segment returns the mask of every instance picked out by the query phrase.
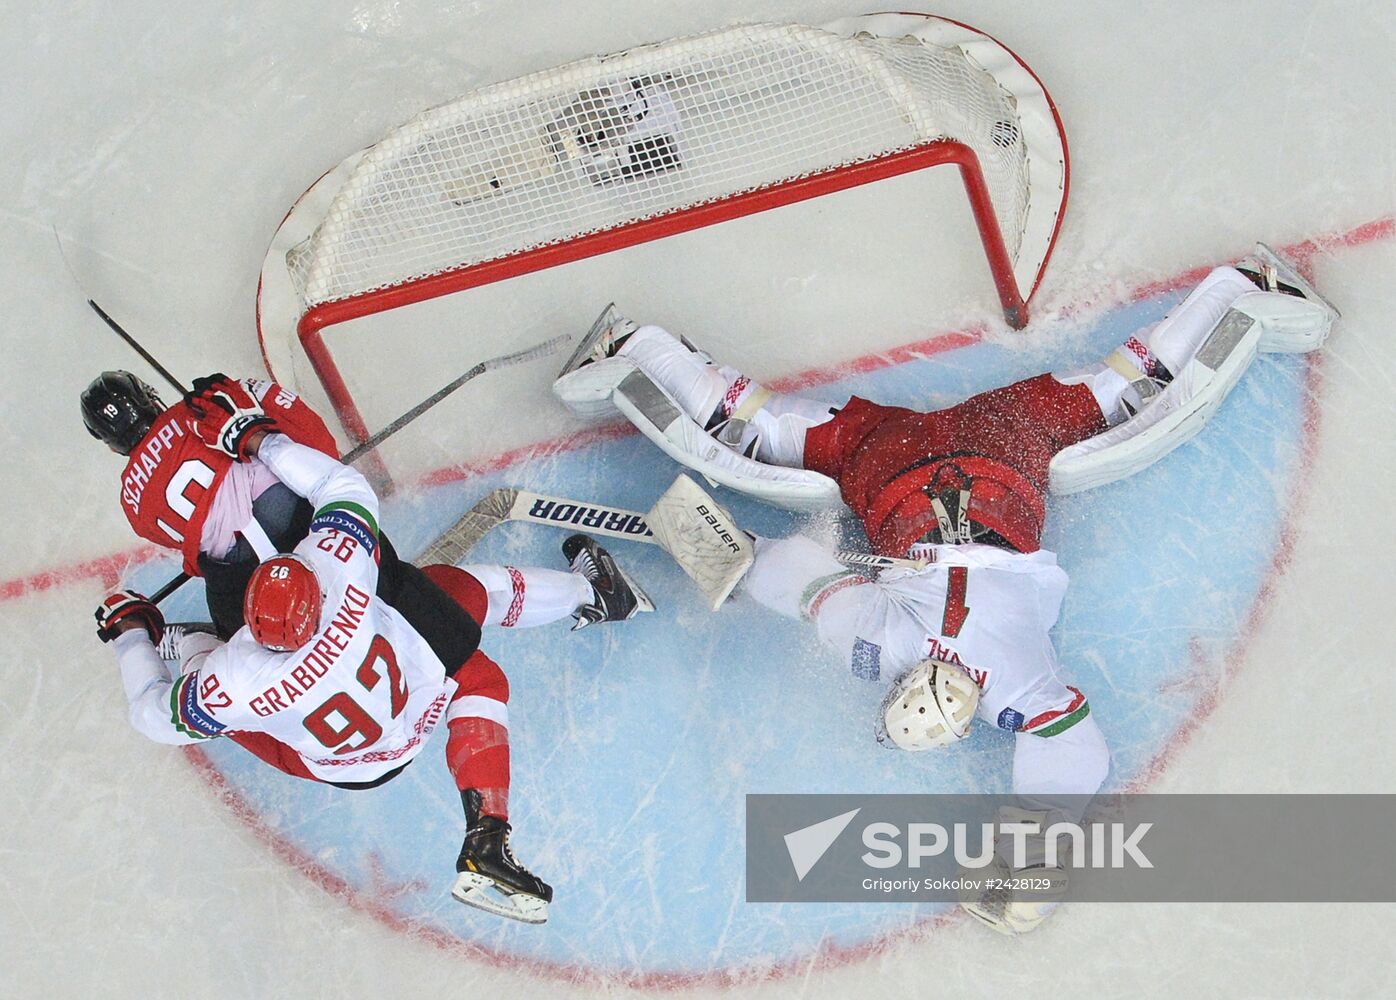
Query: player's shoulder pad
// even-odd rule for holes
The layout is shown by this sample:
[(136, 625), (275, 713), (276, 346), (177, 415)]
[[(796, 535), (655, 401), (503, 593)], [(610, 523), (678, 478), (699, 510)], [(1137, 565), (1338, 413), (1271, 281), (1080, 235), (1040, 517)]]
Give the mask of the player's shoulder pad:
[(334, 530), (352, 537), (370, 554), (375, 554), (377, 548), (378, 528), (375, 518), (365, 507), (351, 501), (336, 501), (322, 507), (315, 513), (310, 528), (310, 532)]

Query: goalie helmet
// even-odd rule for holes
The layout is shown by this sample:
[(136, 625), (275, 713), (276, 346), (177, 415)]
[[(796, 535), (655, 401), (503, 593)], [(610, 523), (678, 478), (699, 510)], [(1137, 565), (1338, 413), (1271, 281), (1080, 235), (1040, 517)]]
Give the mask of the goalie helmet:
[(967, 736), (979, 699), (979, 688), (962, 667), (941, 660), (927, 659), (897, 680), (882, 704), (877, 735), (878, 742), (908, 751), (921, 751), (951, 744)]
[(323, 600), (319, 579), (313, 568), (302, 558), (293, 554), (276, 556), (261, 563), (253, 573), (247, 586), (244, 602), (244, 619), (254, 639), (263, 647), (279, 652), (289, 652), (300, 648), (318, 632)]
[(118, 453), (128, 455), (137, 447), (165, 408), (156, 391), (141, 379), (126, 371), (106, 371), (93, 380), (83, 392), (80, 399), (84, 424), (93, 437), (101, 440)]

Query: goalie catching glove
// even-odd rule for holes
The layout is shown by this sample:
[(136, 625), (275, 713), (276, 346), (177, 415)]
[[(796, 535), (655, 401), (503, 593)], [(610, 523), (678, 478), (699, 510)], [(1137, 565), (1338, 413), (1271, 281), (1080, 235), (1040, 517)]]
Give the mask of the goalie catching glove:
[(245, 384), (220, 373), (195, 380), (184, 401), (192, 416), (189, 426), (194, 435), (207, 446), (242, 461), (248, 457), (246, 449), (251, 436), (258, 430), (275, 430), (276, 422), (267, 416), (261, 404)]
[(113, 593), (103, 600), (94, 614), (98, 626), (97, 635), (102, 642), (109, 642), (128, 629), (128, 623), (135, 623), (144, 628), (153, 644), (159, 645), (165, 630), (165, 621), (159, 608), (147, 598), (133, 591), (121, 590)]

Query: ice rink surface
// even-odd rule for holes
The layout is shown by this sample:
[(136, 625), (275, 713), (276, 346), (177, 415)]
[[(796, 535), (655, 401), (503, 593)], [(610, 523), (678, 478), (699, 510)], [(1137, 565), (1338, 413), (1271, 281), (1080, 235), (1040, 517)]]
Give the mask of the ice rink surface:
[[(845, 675), (804, 630), (739, 600), (712, 616), (673, 567), (637, 545), (613, 548), (661, 605), (656, 615), (610, 630), (485, 634), (513, 684), (516, 847), (559, 893), (545, 928), (504, 925), (447, 898), (460, 821), (437, 739), (399, 782), (357, 797), (283, 779), (227, 746), (187, 756), (131, 732), (111, 655), (92, 638), (91, 609), (120, 574), (150, 589), (173, 570), (134, 543), (115, 499), (120, 463), (82, 432), (75, 396), (100, 369), (124, 367), (156, 380), (84, 307), (83, 292), (109, 308), (177, 375), (261, 372), (252, 305), (265, 247), (288, 205), (326, 168), (421, 109), (477, 86), (593, 53), (745, 20), (821, 22), (867, 9), (826, 2), (355, 3), (293, 6), (247, 3), (47, 5), (6, 10), (3, 66), (4, 274), (4, 532), (0, 611), (9, 652), (0, 704), (0, 846), (9, 884), (0, 904), (4, 997), (176, 997), (197, 990), (250, 998), (374, 994), (444, 996), (718, 996), (1009, 995), (1047, 990), (1090, 996), (1371, 997), (1387, 991), (1396, 906), (1069, 906), (1033, 937), (1003, 941), (958, 917), (906, 906), (756, 906), (742, 902), (742, 795), (759, 791), (1001, 790), (1010, 743), (988, 729), (934, 762), (883, 754), (867, 737), (880, 689)], [(1058, 103), (1072, 147), (1072, 192), (1066, 223), (1026, 335), (1005, 330), (954, 178), (908, 177), (343, 327), (332, 336), (371, 426), (381, 424), (479, 359), (584, 326), (606, 300), (671, 327), (762, 379), (799, 379), (810, 394), (933, 407), (1022, 375), (1090, 358), (1161, 314), (1206, 266), (1235, 259), (1257, 238), (1292, 250), (1345, 315), (1321, 356), (1261, 358), (1200, 438), (1135, 480), (1053, 504), (1046, 540), (1073, 578), (1057, 639), (1067, 674), (1088, 692), (1113, 753), (1109, 788), (1199, 792), (1390, 792), (1396, 755), (1387, 732), (1396, 683), (1388, 637), (1396, 371), (1386, 328), (1396, 302), (1395, 14), (1378, 4), (1121, 5), (987, 2), (936, 8), (998, 36), (1037, 70)], [(527, 485), (645, 508), (676, 470), (634, 435), (587, 436), (546, 391), (556, 360), (483, 377), (397, 438), (384, 457), (416, 487), (387, 504), (383, 521), (405, 549), (421, 544), (494, 485)], [(559, 532), (517, 524), (489, 536), (477, 557), (559, 566)], [(772, 535), (795, 530), (795, 518), (734, 500), (738, 520)], [(61, 233), (83, 294), (60, 261), (51, 228)], [(192, 586), (172, 606), (173, 618), (200, 605)]]

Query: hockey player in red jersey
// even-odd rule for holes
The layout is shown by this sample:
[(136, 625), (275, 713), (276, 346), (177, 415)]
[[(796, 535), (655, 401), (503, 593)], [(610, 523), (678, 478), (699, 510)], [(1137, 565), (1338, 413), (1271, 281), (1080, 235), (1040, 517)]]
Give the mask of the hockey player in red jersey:
[[(240, 626), (244, 585), (260, 558), (293, 547), (307, 531), (310, 513), (307, 504), (284, 487), (259, 460), (239, 462), (236, 456), (205, 447), (189, 430), (190, 411), (183, 401), (166, 408), (153, 388), (127, 371), (102, 372), (80, 396), (84, 425), (112, 451), (129, 457), (121, 478), (121, 506), (134, 531), (149, 542), (181, 551), (186, 574), (204, 577), (210, 614), (219, 633), (227, 637)], [(194, 395), (218, 385), (261, 409), (265, 425), (329, 456), (337, 456), (335, 441), (323, 421), (295, 394), (268, 380), (233, 380), (217, 374), (194, 382)]]
[[(1097, 791), (1109, 770), (1108, 750), (1083, 692), (1062, 681), (1050, 636), (1066, 589), (1066, 574), (1040, 545), (1047, 491), (1074, 492), (1121, 478), (1147, 467), (1200, 430), (1259, 352), (1305, 352), (1321, 347), (1337, 314), (1286, 262), (1262, 245), (1238, 266), (1216, 268), (1161, 322), (1129, 339), (1099, 363), (1016, 382), (929, 414), (854, 397), (839, 405), (773, 392), (656, 326), (639, 326), (616, 316), (599, 323), (561, 372), (553, 390), (576, 413), (596, 415), (618, 410), (671, 457), (723, 485), (794, 510), (846, 505), (858, 517), (873, 548), (884, 557), (920, 559), (924, 566), (899, 566), (875, 578), (848, 568), (809, 538), (755, 539), (754, 559), (741, 582), (746, 594), (781, 614), (809, 621), (858, 677), (893, 680), (877, 724), (885, 745), (915, 752), (950, 745), (966, 736), (975, 717), (1016, 734), (1012, 787), (1025, 806), (1006, 818), (1046, 826), (1056, 813), (1068, 814)], [(1056, 897), (993, 892), (965, 901), (973, 916), (1003, 934), (1031, 931), (1052, 911)], [(1045, 874), (1063, 886), (1065, 868)]]
[[(286, 774), (351, 789), (374, 788), (401, 773), (443, 718), (448, 728), (447, 762), (460, 790), (467, 826), (452, 893), (464, 903), (529, 923), (545, 921), (552, 888), (516, 863), (508, 844), (508, 682), (498, 665), (478, 648), (478, 630), (433, 642), (378, 595), (382, 551), (377, 498), (361, 475), (328, 456), (258, 424), (207, 408), (186, 428), (193, 438), (260, 459), (281, 484), (308, 500), (314, 511), (308, 533), (289, 555), (275, 555), (258, 566), (247, 585), (243, 625), (226, 644), (197, 632), (167, 638), (159, 609), (138, 595), (122, 591), (109, 596), (97, 611), (98, 635), (115, 645), (133, 726), (158, 743), (186, 744), (226, 735)], [(627, 619), (639, 600), (607, 553), (585, 536), (572, 536), (563, 545), (574, 572), (488, 567), (427, 566), (425, 572), (473, 621), (510, 626), (538, 625), (572, 614), (580, 625)], [(181, 667), (172, 679), (157, 649), (161, 642)]]

